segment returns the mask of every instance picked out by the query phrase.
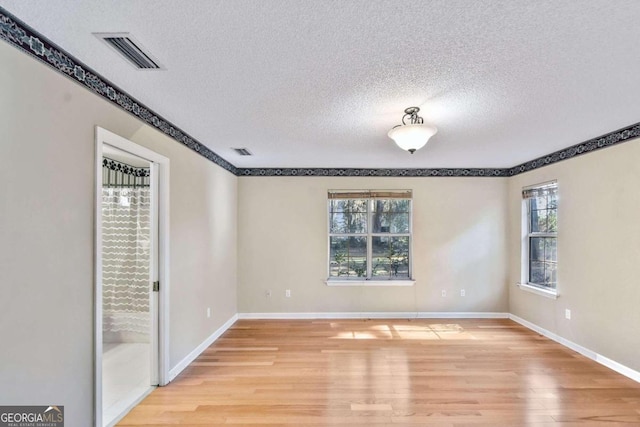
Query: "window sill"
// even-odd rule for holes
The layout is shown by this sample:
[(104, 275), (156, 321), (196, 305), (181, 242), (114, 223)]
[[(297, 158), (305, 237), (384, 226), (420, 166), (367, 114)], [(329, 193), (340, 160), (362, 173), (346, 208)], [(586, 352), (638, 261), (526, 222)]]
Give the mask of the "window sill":
[(533, 293), (542, 296), (552, 299), (557, 299), (559, 295), (558, 296), (557, 290), (545, 289), (541, 287), (525, 283), (515, 283), (521, 290)]
[(396, 287), (399, 286), (413, 286), (416, 280), (408, 279), (406, 280), (325, 280), (325, 284), (328, 286), (341, 286), (345, 287), (354, 286), (358, 287), (367, 286), (377, 287), (384, 286)]

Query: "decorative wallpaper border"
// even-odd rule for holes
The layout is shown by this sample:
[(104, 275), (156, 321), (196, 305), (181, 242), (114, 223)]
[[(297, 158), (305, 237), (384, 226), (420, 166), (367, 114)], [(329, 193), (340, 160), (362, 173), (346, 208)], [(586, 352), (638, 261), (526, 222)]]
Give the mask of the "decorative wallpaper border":
[(444, 168), (422, 169), (385, 169), (337, 168), (246, 168), (244, 169), (238, 169), (238, 176), (300, 176), (343, 177), (507, 177), (507, 169), (494, 169)]
[(640, 136), (640, 123), (635, 124), (586, 141), (535, 159), (514, 167), (505, 169), (507, 176), (513, 176), (578, 156), (594, 151), (612, 146)]
[(342, 168), (238, 168), (125, 92), (4, 9), (0, 6), (0, 38), (27, 54), (35, 58), (90, 90), (107, 101), (121, 108), (180, 143), (188, 147), (214, 163), (235, 175), (256, 177), (265, 176), (318, 176), (351, 177), (355, 176), (370, 177), (510, 177), (597, 150), (621, 143), (640, 136), (640, 122), (535, 159), (510, 168), (458, 168), (392, 169)]
[(0, 8), (0, 38), (27, 54), (37, 59), (90, 90), (104, 99), (121, 108), (180, 143), (188, 147), (216, 164), (232, 173), (237, 175), (237, 168), (204, 145), (170, 122), (119, 88), (77, 59), (1, 7)]

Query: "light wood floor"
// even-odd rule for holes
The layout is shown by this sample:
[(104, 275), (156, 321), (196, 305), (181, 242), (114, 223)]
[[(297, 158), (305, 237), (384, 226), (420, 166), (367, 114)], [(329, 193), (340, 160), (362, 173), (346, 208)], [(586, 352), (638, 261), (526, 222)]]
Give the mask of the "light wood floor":
[(233, 425), (306, 426), (399, 426), (403, 425), (462, 426), (640, 426), (640, 384), (618, 374), (509, 320), (445, 319), (404, 320), (239, 321), (168, 386), (156, 390), (120, 422), (120, 426), (162, 426), (166, 425), (199, 426)]

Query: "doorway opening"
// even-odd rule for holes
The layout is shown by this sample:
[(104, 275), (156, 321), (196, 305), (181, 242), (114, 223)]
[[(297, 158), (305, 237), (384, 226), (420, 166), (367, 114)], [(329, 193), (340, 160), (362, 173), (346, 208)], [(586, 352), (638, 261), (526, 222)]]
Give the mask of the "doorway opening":
[(168, 377), (167, 339), (168, 233), (168, 159), (103, 129), (97, 128), (96, 246), (95, 351), (96, 390), (95, 395), (95, 426), (100, 427), (113, 426), (158, 385), (165, 385)]

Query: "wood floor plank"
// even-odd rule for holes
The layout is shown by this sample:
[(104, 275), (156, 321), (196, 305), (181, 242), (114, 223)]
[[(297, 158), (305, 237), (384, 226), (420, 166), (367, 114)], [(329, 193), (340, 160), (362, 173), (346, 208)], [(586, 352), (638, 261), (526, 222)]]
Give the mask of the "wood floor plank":
[(594, 362), (507, 319), (430, 319), (332, 320), (240, 320), (167, 386), (155, 390), (120, 422), (120, 426), (303, 426), (440, 426), (444, 427), (487, 426), (542, 426), (640, 425), (640, 385)]

